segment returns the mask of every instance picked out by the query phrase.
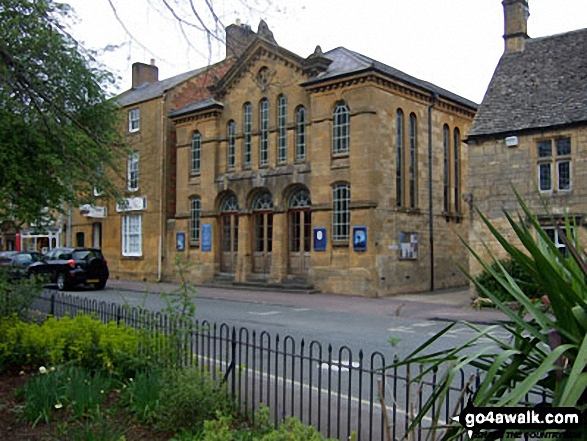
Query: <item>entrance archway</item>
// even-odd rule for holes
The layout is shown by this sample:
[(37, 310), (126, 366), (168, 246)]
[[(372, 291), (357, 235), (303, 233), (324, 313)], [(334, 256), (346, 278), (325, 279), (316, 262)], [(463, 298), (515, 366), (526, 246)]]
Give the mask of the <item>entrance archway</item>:
[(253, 203), (253, 227), (254, 231), (253, 238), (253, 272), (259, 274), (269, 274), (271, 266), (271, 258), (273, 243), (273, 199), (271, 193), (265, 192), (257, 196)]
[(307, 275), (310, 263), (311, 239), (311, 201), (309, 191), (305, 188), (300, 188), (293, 193), (289, 199), (288, 208), (289, 238), (289, 246), (288, 273), (294, 275)]
[(238, 202), (235, 194), (230, 194), (224, 198), (221, 204), (220, 211), (221, 237), (221, 263), (220, 267), (222, 273), (235, 273), (238, 249)]

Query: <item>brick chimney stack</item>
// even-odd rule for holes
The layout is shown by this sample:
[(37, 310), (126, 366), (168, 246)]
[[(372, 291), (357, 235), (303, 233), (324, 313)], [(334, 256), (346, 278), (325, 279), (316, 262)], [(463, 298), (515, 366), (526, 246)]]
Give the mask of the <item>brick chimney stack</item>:
[(158, 69), (155, 64), (155, 60), (151, 58), (150, 64), (147, 64), (139, 62), (133, 63), (132, 68), (132, 87), (133, 89), (145, 83), (154, 83), (158, 81)]
[(528, 0), (503, 0), (502, 4), (504, 9), (504, 26), (505, 30), (504, 34), (505, 46), (505, 52), (520, 52), (524, 50), (525, 46), (525, 40), (529, 38), (527, 32), (527, 22), (529, 15)]
[(245, 24), (241, 24), (240, 19), (234, 24), (229, 25), (226, 29), (226, 58), (233, 57), (237, 57), (241, 55), (251, 42), (252, 42), (256, 35), (249, 25)]

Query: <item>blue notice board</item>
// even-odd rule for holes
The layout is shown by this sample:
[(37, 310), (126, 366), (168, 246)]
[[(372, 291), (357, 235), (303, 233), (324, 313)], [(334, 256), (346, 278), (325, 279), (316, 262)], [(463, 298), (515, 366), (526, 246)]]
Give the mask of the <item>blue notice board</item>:
[(326, 232), (326, 228), (321, 227), (318, 227), (314, 228), (314, 250), (317, 251), (322, 251), (326, 250), (327, 241)]
[(176, 235), (176, 249), (179, 251), (184, 251), (185, 249), (185, 233), (183, 232), (177, 232)]
[(201, 251), (208, 252), (210, 252), (212, 247), (212, 225), (208, 223), (205, 223), (201, 225)]
[(356, 251), (365, 251), (367, 248), (367, 226), (353, 226), (353, 249)]

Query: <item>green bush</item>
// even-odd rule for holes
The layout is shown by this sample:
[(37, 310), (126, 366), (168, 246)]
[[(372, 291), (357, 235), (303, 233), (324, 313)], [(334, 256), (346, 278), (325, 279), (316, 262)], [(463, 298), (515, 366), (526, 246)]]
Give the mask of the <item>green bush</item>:
[(44, 280), (42, 277), (35, 277), (14, 279), (9, 273), (10, 267), (6, 268), (0, 268), (0, 317), (8, 317), (16, 314), (18, 317), (25, 318), (31, 306), (43, 288)]
[(209, 373), (200, 371), (197, 367), (182, 369), (171, 369), (167, 371), (162, 383), (157, 420), (162, 429), (178, 431), (185, 430), (193, 432), (201, 429), (205, 420), (214, 418), (218, 412), (228, 415), (232, 414), (233, 403), (224, 385), (211, 377)]
[(149, 423), (153, 422), (159, 410), (159, 397), (161, 389), (161, 380), (162, 372), (157, 369), (151, 369), (137, 373), (135, 377), (124, 381), (122, 391), (120, 397), (120, 405), (128, 409), (137, 416), (140, 422)]
[(511, 302), (516, 300), (510, 292), (493, 274), (500, 274), (503, 280), (502, 271), (499, 266), (512, 277), (520, 287), (528, 298), (533, 299), (541, 298), (540, 287), (536, 281), (536, 277), (531, 274), (528, 269), (517, 261), (510, 258), (499, 260), (490, 265), (491, 271), (484, 269), (475, 279), (476, 291), (478, 296), (484, 298), (488, 298), (487, 294), (481, 287), (490, 292), (502, 302)]
[(64, 317), (58, 320), (50, 318), (42, 324), (24, 323), (15, 317), (0, 319), (0, 371), (5, 370), (18, 371), (27, 368), (35, 369), (40, 366), (51, 366), (70, 362), (93, 370), (106, 369), (116, 375), (128, 378), (136, 372), (154, 364), (157, 357), (150, 357), (145, 351), (153, 351), (162, 336), (150, 336), (126, 326), (119, 326), (113, 322), (106, 324), (95, 318), (85, 315), (79, 315), (74, 318)]

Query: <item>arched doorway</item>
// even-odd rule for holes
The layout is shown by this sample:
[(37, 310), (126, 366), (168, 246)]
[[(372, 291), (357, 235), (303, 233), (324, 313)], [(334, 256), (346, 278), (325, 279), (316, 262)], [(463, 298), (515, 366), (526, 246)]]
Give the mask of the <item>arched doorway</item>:
[(230, 194), (223, 199), (220, 209), (221, 235), (221, 248), (222, 252), (220, 270), (225, 273), (235, 273), (238, 250), (238, 202), (235, 194)]
[(265, 192), (258, 195), (253, 203), (253, 226), (254, 230), (253, 239), (253, 272), (259, 274), (269, 274), (271, 265), (271, 257), (273, 242), (273, 201), (272, 196), (269, 192)]
[(289, 238), (289, 274), (298, 275), (306, 275), (309, 268), (310, 261), (311, 241), (311, 201), (309, 191), (305, 188), (300, 188), (293, 193), (289, 199), (288, 208)]

